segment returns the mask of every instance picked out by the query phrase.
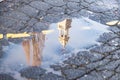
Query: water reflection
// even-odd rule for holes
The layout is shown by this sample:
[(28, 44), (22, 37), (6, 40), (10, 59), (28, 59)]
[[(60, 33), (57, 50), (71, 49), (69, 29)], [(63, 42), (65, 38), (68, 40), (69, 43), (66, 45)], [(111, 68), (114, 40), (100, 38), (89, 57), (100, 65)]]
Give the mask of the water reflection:
[[(30, 36), (33, 35), (32, 39), (29, 39), (23, 40), (22, 44), (15, 44), (11, 46), (13, 47), (8, 47), (8, 48), (3, 50), (7, 53), (7, 57), (6, 57), (2, 60), (3, 65), (2, 64), (0, 65), (4, 66), (1, 68), (0, 66), (0, 71), (1, 71), (8, 70), (5, 68), (8, 68), (12, 73), (13, 69), (17, 69), (21, 67), (15, 65), (22, 64), (22, 68), (27, 66), (26, 63), (31, 66), (40, 66), (45, 69), (50, 70), (49, 66), (52, 64), (59, 62), (61, 62), (66, 58), (67, 52), (70, 56), (73, 53), (75, 53), (85, 47), (95, 44), (98, 44), (98, 42), (96, 42), (96, 40), (99, 36), (100, 35), (105, 32), (109, 32), (106, 28), (108, 27), (106, 26), (91, 20), (87, 18), (81, 18), (79, 19), (75, 18), (73, 19), (66, 19), (60, 22), (51, 24), (49, 28), (49, 30), (45, 30), (40, 33), (35, 33), (30, 34)], [(65, 53), (66, 54), (61, 54), (61, 53)], [(5, 64), (7, 67), (4, 67)], [(1, 35), (0, 37), (2, 37)], [(23, 35), (22, 36), (23, 38)], [(4, 68), (4, 70), (3, 69)]]
[(39, 66), (41, 64), (42, 58), (42, 54), (44, 46), (45, 40), (45, 33), (44, 35), (41, 31), (41, 33), (33, 33), (33, 35), (34, 35), (32, 39), (28, 40), (23, 40), (22, 44), (25, 52), (27, 63), (32, 66)]
[(8, 33), (4, 35), (2, 34), (0, 34), (0, 39), (7, 38), (21, 38), (28, 37), (32, 36), (28, 33), (24, 32), (25, 33)]
[[(33, 35), (32, 39), (27, 39), (23, 40), (22, 44), (24, 52), (26, 57), (26, 61), (28, 65), (33, 66), (40, 66), (42, 62), (42, 56), (43, 50), (45, 51), (44, 52), (48, 50), (46, 49), (44, 50), (45, 44), (45, 38), (46, 40), (45, 36), (50, 33), (54, 31), (51, 30), (43, 30), (45, 31), (40, 32), (42, 33), (34, 32), (30, 34)], [(71, 25), (72, 19), (65, 19), (65, 20), (58, 23), (58, 29), (59, 33), (58, 37), (59, 35), (58, 39), (56, 38), (53, 39), (59, 40), (60, 43), (58, 44), (61, 44), (63, 47), (64, 49), (66, 45), (67, 44), (70, 37), (69, 36), (69, 30), (71, 27)], [(45, 45), (49, 47), (53, 45)]]
[(0, 34), (0, 39), (4, 38), (3, 37), (3, 34)]
[(67, 44), (70, 37), (69, 36), (69, 28), (71, 28), (71, 25), (72, 19), (65, 19), (64, 21), (58, 22), (58, 26), (59, 34), (59, 40), (62, 46), (65, 48), (66, 44)]

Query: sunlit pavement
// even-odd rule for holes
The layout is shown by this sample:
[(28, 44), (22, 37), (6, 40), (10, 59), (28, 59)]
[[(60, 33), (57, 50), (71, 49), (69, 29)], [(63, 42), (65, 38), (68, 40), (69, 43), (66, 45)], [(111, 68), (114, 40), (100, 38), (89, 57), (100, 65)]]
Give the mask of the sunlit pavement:
[[(86, 17), (90, 19), (94, 20), (100, 23), (104, 24), (107, 22), (114, 20), (119, 20), (119, 0), (100, 0), (102, 1), (94, 0), (5, 0), (1, 2), (0, 3), (0, 34), (12, 33), (33, 32), (39, 32), (43, 30), (48, 29), (51, 23), (56, 23), (65, 19), (65, 18), (69, 18), (78, 17), (76, 18)], [(88, 48), (90, 50), (77, 51), (77, 53), (72, 55), (72, 57), (70, 57), (61, 64), (57, 65), (51, 65), (51, 69), (52, 68), (56, 71), (62, 72), (61, 73), (61, 75), (55, 74), (56, 73), (51, 73), (52, 71), (48, 73), (44, 69), (36, 67), (29, 67), (21, 70), (20, 72), (21, 76), (26, 77), (29, 79), (42, 80), (119, 80), (120, 78), (120, 28), (118, 24), (117, 26), (113, 26), (109, 27), (110, 32), (104, 33), (96, 40), (101, 44), (93, 46), (92, 46)], [(0, 79), (3, 80), (14, 80), (9, 76), (11, 76), (15, 78), (17, 77), (13, 74), (7, 73), (0, 73)], [(10, 41), (20, 43), (18, 42), (22, 40), (15, 39), (17, 40), (12, 39), (8, 39), (8, 40), (1, 39), (0, 48), (1, 57), (2, 55), (2, 45), (8, 45), (7, 41), (9, 40)]]

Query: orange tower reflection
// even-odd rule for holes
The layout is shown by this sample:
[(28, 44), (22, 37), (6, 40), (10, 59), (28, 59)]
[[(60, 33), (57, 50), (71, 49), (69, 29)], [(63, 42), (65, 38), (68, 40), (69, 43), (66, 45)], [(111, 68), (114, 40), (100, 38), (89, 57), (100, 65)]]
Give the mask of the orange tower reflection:
[(67, 44), (70, 37), (69, 36), (69, 28), (71, 28), (71, 25), (72, 19), (66, 19), (58, 23), (59, 37), (59, 41), (63, 47), (64, 49), (66, 45)]
[(24, 40), (22, 43), (26, 56), (27, 63), (32, 66), (39, 66), (41, 64), (42, 56), (42, 52), (44, 47), (45, 39), (45, 34), (41, 33), (33, 33), (33, 35), (34, 35), (32, 39), (28, 40)]

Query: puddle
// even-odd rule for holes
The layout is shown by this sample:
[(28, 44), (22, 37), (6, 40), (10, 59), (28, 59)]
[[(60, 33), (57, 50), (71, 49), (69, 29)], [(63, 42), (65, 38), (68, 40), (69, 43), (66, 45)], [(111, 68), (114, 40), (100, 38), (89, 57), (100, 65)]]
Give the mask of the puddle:
[(9, 46), (5, 47), (4, 46), (4, 51), (6, 54), (6, 56), (2, 59), (1, 60), (0, 72), (13, 73), (27, 66), (40, 66), (48, 70), (48, 71), (52, 71), (52, 69), (48, 67), (51, 66), (49, 65), (56, 63), (61, 62), (73, 53), (80, 50), (85, 49), (85, 47), (90, 46), (95, 44), (99, 44), (96, 40), (99, 36), (100, 35), (105, 32), (108, 32), (107, 27), (107, 26), (101, 24), (91, 20), (87, 18), (82, 18), (80, 19), (75, 18), (71, 19), (66, 19), (63, 21), (56, 23), (51, 24), (49, 27), (51, 29), (44, 31), (43, 31), (40, 33), (33, 33), (33, 38), (28, 40), (29, 39), (23, 40), (23, 42), (19, 44), (15, 44), (11, 43)]

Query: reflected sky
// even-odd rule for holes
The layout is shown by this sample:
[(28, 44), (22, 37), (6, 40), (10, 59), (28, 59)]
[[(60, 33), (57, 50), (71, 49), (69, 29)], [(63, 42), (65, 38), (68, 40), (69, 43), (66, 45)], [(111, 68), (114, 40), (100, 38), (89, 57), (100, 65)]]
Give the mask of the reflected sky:
[(59, 62), (63, 62), (61, 61), (64, 60), (66, 54), (67, 55), (72, 53), (76, 50), (84, 49), (86, 47), (94, 44), (98, 44), (98, 42), (96, 42), (96, 40), (99, 36), (100, 35), (105, 32), (108, 32), (107, 27), (107, 26), (101, 24), (91, 20), (87, 18), (83, 18), (77, 19), (78, 18), (75, 18), (71, 19), (66, 19), (57, 23), (54, 23), (49, 26), (49, 31), (44, 31), (40, 33), (35, 33), (35, 37), (29, 40), (23, 40), (23, 42), (19, 44), (15, 44), (11, 43), (9, 46), (5, 47), (4, 46), (4, 51), (6, 54), (6, 56), (0, 61), (2, 61), (2, 65), (0, 67), (0, 72), (4, 71), (9, 72), (20, 69), (27, 66), (40, 66), (44, 68), (49, 69), (49, 65)]
[(43, 61), (44, 63), (43, 64), (44, 66), (50, 64), (50, 62), (57, 62), (57, 60), (60, 61), (60, 59), (63, 59), (63, 56), (61, 57), (60, 58), (61, 54), (62, 54), (70, 52), (74, 52), (74, 50), (84, 49), (86, 47), (94, 44), (98, 44), (100, 43), (96, 42), (96, 40), (99, 36), (100, 35), (105, 32), (108, 32), (107, 27), (107, 26), (101, 24), (91, 20), (87, 18), (84, 18), (80, 19), (75, 18), (73, 19), (72, 20), (70, 29), (69, 27), (69, 32), (68, 36), (70, 37), (65, 47), (65, 50), (59, 40), (59, 36), (60, 36), (58, 28), (59, 23), (64, 22), (62, 21), (58, 23), (54, 23), (50, 25), (50, 30), (54, 30), (55, 31), (51, 33), (46, 35), (45, 47), (43, 53), (43, 58), (44, 56)]

